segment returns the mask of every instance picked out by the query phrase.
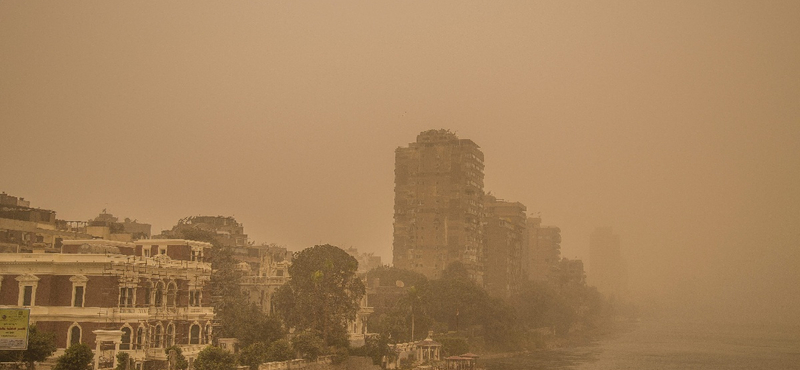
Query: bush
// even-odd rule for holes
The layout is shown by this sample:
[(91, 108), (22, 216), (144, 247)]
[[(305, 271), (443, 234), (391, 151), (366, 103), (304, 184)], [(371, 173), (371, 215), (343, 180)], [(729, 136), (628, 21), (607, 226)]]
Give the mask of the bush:
[(295, 358), (295, 353), (293, 348), (291, 342), (285, 339), (280, 339), (271, 343), (267, 351), (267, 361), (286, 361), (291, 360)]
[(325, 344), (323, 339), (313, 331), (305, 331), (296, 336), (292, 340), (293, 348), (298, 352), (299, 352), (302, 358), (308, 360), (315, 360), (325, 351)]
[(91, 369), (94, 356), (93, 352), (88, 345), (80, 343), (79, 344), (75, 344), (66, 349), (65, 353), (57, 359), (56, 364), (53, 368), (53, 370), (87, 370)]
[(231, 353), (221, 348), (213, 346), (208, 346), (200, 351), (197, 358), (192, 365), (195, 370), (235, 370), (235, 356)]
[(188, 367), (188, 362), (183, 354), (182, 356), (182, 351), (180, 347), (176, 345), (174, 345), (165, 349), (165, 353), (169, 361), (170, 351), (174, 350), (176, 354), (176, 358), (175, 369), (178, 370), (186, 370)]
[(332, 356), (332, 364), (338, 364), (343, 363), (349, 357), (349, 353), (347, 348), (343, 347), (332, 347), (328, 350)]

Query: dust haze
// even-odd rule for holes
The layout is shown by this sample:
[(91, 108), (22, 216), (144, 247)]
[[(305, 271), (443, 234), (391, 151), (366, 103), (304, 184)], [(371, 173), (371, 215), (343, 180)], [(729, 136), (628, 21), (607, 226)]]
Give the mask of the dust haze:
[(153, 224), (156, 233), (188, 215), (233, 215), (255, 241), (281, 244), (295, 250), (322, 243), (356, 247), (391, 262), (394, 149), (412, 142), (421, 130), (445, 128), (477, 143), (485, 155), (485, 189), (500, 197), (523, 203), (546, 224), (561, 227), (563, 256), (587, 259), (589, 235), (597, 227), (612, 227), (621, 239), (622, 253), (628, 265), (630, 294), (651, 314), (705, 319), (784, 322), (800, 320), (800, 22), (800, 3), (792, 1), (559, 2), (87, 2), (2, 2), (0, 9), (0, 190), (31, 200), (32, 206), (56, 210), (63, 220), (87, 220), (103, 210)]

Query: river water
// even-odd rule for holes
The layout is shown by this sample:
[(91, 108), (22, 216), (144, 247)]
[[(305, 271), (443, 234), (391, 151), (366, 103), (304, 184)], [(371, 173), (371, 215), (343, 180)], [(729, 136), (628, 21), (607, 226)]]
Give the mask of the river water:
[(634, 325), (630, 330), (609, 336), (589, 345), (564, 349), (532, 352), (508, 358), (487, 360), (482, 362), (488, 370), (521, 370), (554, 369), (589, 370), (631, 369), (652, 370), (693, 369), (800, 369), (800, 326), (789, 327), (773, 325), (758, 325), (695, 323), (668, 321), (642, 321)]

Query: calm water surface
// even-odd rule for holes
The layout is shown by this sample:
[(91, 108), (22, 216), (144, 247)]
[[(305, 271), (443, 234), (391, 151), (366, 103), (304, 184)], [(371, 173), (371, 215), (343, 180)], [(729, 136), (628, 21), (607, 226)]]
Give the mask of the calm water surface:
[(656, 369), (800, 369), (800, 328), (794, 327), (748, 325), (728, 325), (700, 323), (642, 321), (630, 331), (608, 337), (592, 345), (560, 350), (535, 352), (510, 358), (483, 361), (487, 370), (571, 369), (578, 370), (639, 369), (645, 370)]

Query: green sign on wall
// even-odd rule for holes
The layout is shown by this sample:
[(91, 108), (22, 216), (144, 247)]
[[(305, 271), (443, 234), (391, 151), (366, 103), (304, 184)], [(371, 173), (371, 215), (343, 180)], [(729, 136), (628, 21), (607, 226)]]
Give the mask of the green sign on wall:
[(30, 309), (26, 308), (4, 308), (0, 310), (0, 350), (26, 350), (28, 343), (29, 327)]

